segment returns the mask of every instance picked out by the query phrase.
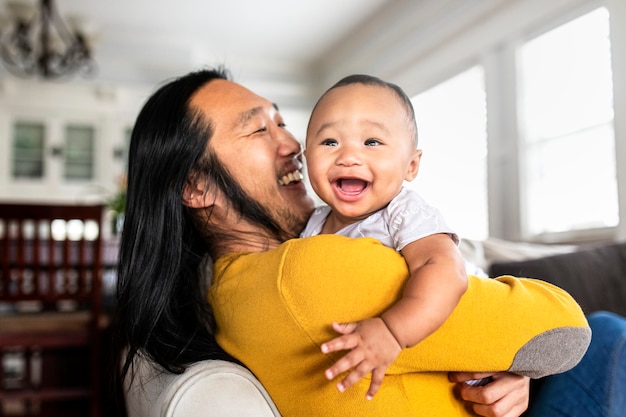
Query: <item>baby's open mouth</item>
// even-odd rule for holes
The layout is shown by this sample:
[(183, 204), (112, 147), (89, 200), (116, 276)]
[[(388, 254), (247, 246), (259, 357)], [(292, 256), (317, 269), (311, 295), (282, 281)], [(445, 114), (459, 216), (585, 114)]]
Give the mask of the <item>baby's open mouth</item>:
[(358, 194), (362, 192), (369, 187), (370, 183), (366, 181), (360, 179), (350, 178), (341, 178), (336, 181), (336, 185), (338, 189), (339, 189), (344, 193), (354, 195)]

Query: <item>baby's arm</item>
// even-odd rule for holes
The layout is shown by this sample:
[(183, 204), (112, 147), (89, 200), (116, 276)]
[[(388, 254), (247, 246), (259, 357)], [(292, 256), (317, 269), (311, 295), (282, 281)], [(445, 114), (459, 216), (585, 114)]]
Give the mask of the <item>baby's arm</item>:
[(395, 360), (401, 348), (413, 346), (418, 343), (440, 327), (450, 314), (467, 288), (467, 278), (462, 257), (452, 239), (447, 234), (436, 234), (413, 242), (403, 248), (402, 253), (409, 268), (410, 276), (404, 289), (402, 298), (382, 314), (380, 318), (368, 319), (353, 323), (333, 325), (334, 330), (343, 335), (322, 345), (322, 351), (326, 353), (341, 350), (351, 350), (346, 355), (325, 372), (330, 380), (340, 373), (351, 370), (349, 374), (337, 385), (341, 392), (371, 372), (373, 377), (366, 397), (372, 398), (381, 385), (387, 367)]
[(414, 241), (403, 248), (401, 252), (409, 268), (410, 276), (403, 293), (403, 297), (385, 312), (381, 317), (402, 348), (413, 346), (421, 341), (440, 327), (452, 312), (467, 289), (468, 278), (461, 255), (452, 239), (446, 234), (436, 234)]

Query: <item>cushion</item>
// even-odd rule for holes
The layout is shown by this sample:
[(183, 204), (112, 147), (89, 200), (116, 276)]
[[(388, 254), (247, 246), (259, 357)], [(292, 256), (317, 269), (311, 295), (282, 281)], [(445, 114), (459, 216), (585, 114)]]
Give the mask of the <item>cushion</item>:
[(555, 255), (536, 259), (512, 262), (494, 262), (489, 269), (489, 275), (494, 277), (504, 275), (509, 275), (538, 278), (556, 285), (566, 290), (580, 304), (583, 311), (587, 314), (600, 310), (610, 311), (622, 315), (626, 315), (626, 243), (618, 243), (584, 249), (572, 253)]
[(126, 389), (126, 405), (128, 417), (181, 417), (185, 416), (204, 417), (275, 417), (280, 415), (264, 388), (249, 370), (237, 364), (220, 360), (207, 360), (196, 363), (180, 375), (168, 373), (156, 368), (145, 358), (138, 356), (135, 361), (136, 377)]

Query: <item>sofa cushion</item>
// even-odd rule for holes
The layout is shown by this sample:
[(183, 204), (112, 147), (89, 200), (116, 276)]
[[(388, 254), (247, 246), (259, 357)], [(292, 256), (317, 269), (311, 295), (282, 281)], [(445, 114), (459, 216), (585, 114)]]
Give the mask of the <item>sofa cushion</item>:
[(135, 379), (128, 380), (125, 395), (127, 413), (128, 417), (182, 417), (186, 416), (201, 417), (280, 417), (279, 412), (263, 386), (250, 371), (237, 364), (220, 360), (206, 360), (195, 363), (182, 374), (172, 374), (157, 368), (141, 355), (135, 358), (134, 368), (137, 373)]
[(600, 310), (610, 311), (626, 316), (626, 243), (617, 243), (577, 251), (572, 253), (562, 254), (524, 261), (506, 262), (494, 262), (489, 268), (489, 276), (496, 277), (502, 275), (537, 278), (554, 284), (568, 291), (579, 303), (586, 314)]

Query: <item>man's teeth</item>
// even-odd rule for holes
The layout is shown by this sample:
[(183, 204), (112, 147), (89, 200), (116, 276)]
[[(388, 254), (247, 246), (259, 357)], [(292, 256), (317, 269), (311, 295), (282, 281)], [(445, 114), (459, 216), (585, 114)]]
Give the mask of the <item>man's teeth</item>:
[(299, 171), (295, 171), (289, 173), (285, 175), (280, 179), (279, 180), (279, 184), (282, 185), (287, 185), (293, 182), (297, 182), (303, 180), (303, 174)]

